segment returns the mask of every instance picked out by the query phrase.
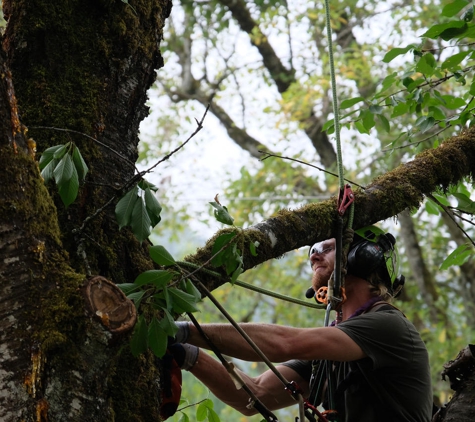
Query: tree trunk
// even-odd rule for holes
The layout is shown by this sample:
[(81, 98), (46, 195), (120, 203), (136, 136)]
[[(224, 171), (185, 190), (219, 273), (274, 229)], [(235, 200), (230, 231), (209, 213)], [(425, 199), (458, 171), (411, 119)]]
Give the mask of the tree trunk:
[[(133, 7), (121, 1), (5, 1), (3, 3), (8, 26), (2, 42), (7, 56), (2, 55), (0, 156), (2, 162), (0, 196), (1, 223), (0, 266), (1, 357), (0, 362), (0, 420), (5, 421), (155, 421), (159, 420), (160, 386), (158, 382), (160, 369), (151, 355), (145, 355), (138, 359), (131, 357), (127, 334), (133, 326), (135, 311), (112, 283), (109, 293), (123, 306), (121, 315), (110, 306), (113, 300), (104, 296), (106, 280), (92, 285), (87, 275), (98, 274), (114, 282), (132, 281), (138, 273), (151, 267), (146, 247), (139, 244), (128, 230), (119, 231), (112, 207), (105, 208), (85, 224), (86, 218), (94, 215), (110, 199), (118, 198), (122, 186), (134, 176), (137, 155), (138, 125), (147, 113), (146, 92), (155, 79), (155, 70), (162, 65), (159, 49), (163, 25), (172, 5), (166, 0), (134, 1)], [(74, 204), (66, 209), (60, 201), (54, 186), (45, 187), (34, 159), (35, 144), (40, 152), (53, 145), (73, 141), (79, 148), (91, 171)], [(98, 306), (92, 315), (91, 302)], [(84, 252), (76, 254), (80, 245)], [(98, 300), (98, 291), (105, 302)], [(13, 83), (17, 94), (14, 98)]]
[(444, 365), (444, 370), (442, 374), (443, 379), (448, 376), (451, 384), (451, 388), (456, 392), (448, 404), (440, 409), (434, 417), (432, 422), (472, 422), (475, 414), (475, 402), (473, 398), (475, 394), (475, 356), (474, 358), (475, 345), (468, 345), (465, 349), (461, 351), (455, 359)]

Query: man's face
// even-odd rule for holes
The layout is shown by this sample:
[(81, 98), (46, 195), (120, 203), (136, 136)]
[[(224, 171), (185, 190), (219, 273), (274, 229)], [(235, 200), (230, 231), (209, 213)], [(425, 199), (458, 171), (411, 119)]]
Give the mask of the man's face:
[(312, 247), (309, 254), (309, 258), (312, 269), (312, 288), (316, 291), (323, 286), (327, 286), (330, 277), (334, 269), (335, 249), (335, 239), (333, 238), (315, 244)]

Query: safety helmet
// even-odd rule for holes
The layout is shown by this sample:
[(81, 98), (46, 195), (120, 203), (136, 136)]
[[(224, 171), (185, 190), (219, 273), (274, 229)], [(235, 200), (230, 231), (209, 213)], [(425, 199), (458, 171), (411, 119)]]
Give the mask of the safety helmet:
[(377, 273), (379, 277), (391, 294), (398, 294), (404, 283), (404, 276), (399, 276), (399, 257), (396, 245), (396, 240), (391, 233), (387, 233), (373, 225), (359, 229), (355, 231), (354, 239), (349, 249), (347, 263), (347, 273), (361, 278), (366, 279), (373, 273)]

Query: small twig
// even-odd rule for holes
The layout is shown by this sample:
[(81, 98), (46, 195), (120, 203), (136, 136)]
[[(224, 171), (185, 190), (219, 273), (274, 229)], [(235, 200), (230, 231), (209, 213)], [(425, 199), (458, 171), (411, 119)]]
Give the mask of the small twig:
[(424, 139), (410, 143), (405, 144), (397, 147), (382, 149), (381, 152), (390, 152), (399, 149), (401, 149), (412, 146), (418, 146), (419, 144), (429, 140), (433, 138), (448, 129), (451, 126), (446, 126), (448, 127), (442, 128), (435, 133), (429, 136)]
[(107, 201), (105, 205), (98, 209), (91, 215), (85, 218), (85, 219), (80, 227), (72, 230), (72, 233), (75, 234), (81, 233), (84, 229), (86, 225), (89, 221), (93, 219), (110, 205), (114, 200), (117, 196), (118, 195), (115, 195)]
[(197, 124), (197, 128), (195, 130), (182, 144), (172, 151), (148, 169), (140, 172), (138, 176), (142, 177), (146, 174), (150, 172), (156, 167), (163, 162), (167, 160), (181, 149), (203, 128), (203, 123), (206, 116), (210, 107), (210, 104), (208, 104), (202, 117), (199, 121), (196, 118), (195, 120)]
[[(323, 172), (333, 176), (338, 177), (339, 176), (335, 173), (329, 171), (320, 167), (313, 165), (307, 162), (289, 157), (283, 156), (266, 151), (262, 150), (257, 151), (259, 152), (266, 155), (259, 161), (263, 161), (270, 157), (274, 157), (296, 162), (316, 169)], [(366, 188), (348, 179), (344, 178), (344, 180), (364, 190)]]
[(470, 46), (475, 45), (475, 43), (467, 43), (465, 44), (458, 44), (450, 45), (438, 48), (421, 49), (420, 51), (423, 53), (428, 52), (442, 51), (449, 48), (457, 48), (465, 46)]
[[(472, 225), (475, 225), (473, 221), (473, 214), (468, 212), (462, 211), (459, 209), (455, 207), (447, 207), (451, 210), (457, 210), (459, 213), (452, 211), (454, 215), (461, 219), (462, 220)], [(467, 214), (472, 215), (472, 219), (470, 219), (470, 220), (462, 216), (462, 212), (466, 213)]]
[(52, 127), (40, 126), (32, 126), (28, 128), (31, 129), (45, 129), (73, 133), (81, 135), (93, 141), (98, 144), (107, 149), (129, 164), (131, 167), (132, 165), (137, 172), (138, 170), (135, 165), (135, 164), (115, 150), (102, 142), (93, 137), (82, 132), (70, 129)]
[[(122, 192), (126, 191), (137, 182), (142, 179), (144, 175), (150, 172), (161, 163), (166, 160), (167, 160), (174, 154), (186, 145), (203, 127), (203, 122), (210, 106), (208, 105), (200, 121), (196, 120), (198, 126), (193, 133), (189, 136), (187, 140), (178, 147), (156, 163), (148, 169), (138, 173), (138, 174), (133, 176), (133, 177), (123, 184), (121, 188), (117, 189), (118, 192)], [(109, 206), (120, 194), (115, 194), (101, 207), (92, 214), (85, 219), (80, 227), (76, 229), (73, 229), (73, 233), (77, 234), (83, 231), (86, 225), (90, 220), (94, 218)]]
[(428, 197), (433, 201), (439, 205), (449, 217), (456, 225), (457, 227), (472, 244), (475, 248), (475, 243), (462, 227), (460, 226), (454, 217), (452, 212), (443, 204), (436, 198), (431, 194), (427, 194), (427, 198)]

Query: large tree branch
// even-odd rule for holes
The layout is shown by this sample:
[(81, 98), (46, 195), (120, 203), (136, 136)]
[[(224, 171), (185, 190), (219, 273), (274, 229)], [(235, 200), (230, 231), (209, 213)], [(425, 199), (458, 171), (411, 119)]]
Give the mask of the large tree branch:
[[(419, 207), (424, 196), (440, 189), (444, 189), (475, 173), (475, 129), (471, 129), (446, 141), (436, 149), (426, 151), (420, 154), (413, 160), (376, 179), (364, 190), (356, 190), (355, 195), (355, 211), (354, 228), (359, 228), (397, 215), (402, 211)], [(276, 258), (289, 251), (335, 236), (335, 224), (337, 220), (336, 197), (323, 202), (307, 205), (295, 210), (282, 210), (271, 218), (244, 230), (241, 247), (244, 252), (244, 270), (249, 269), (270, 259)], [(222, 230), (195, 254), (187, 257), (189, 261), (200, 264), (208, 262), (211, 257), (211, 250), (215, 237), (221, 235)], [(226, 279), (217, 279), (203, 275), (202, 280), (208, 288), (213, 289), (224, 283)], [(249, 252), (249, 243), (259, 241), (258, 256), (252, 256)]]
[(269, 72), (277, 87), (280, 93), (284, 93), (295, 80), (295, 69), (288, 69), (284, 66), (266, 37), (252, 17), (244, 0), (220, 0), (220, 3), (227, 7), (231, 12), (234, 18), (238, 23), (241, 29), (249, 35), (250, 42), (257, 48), (263, 59), (264, 65)]

